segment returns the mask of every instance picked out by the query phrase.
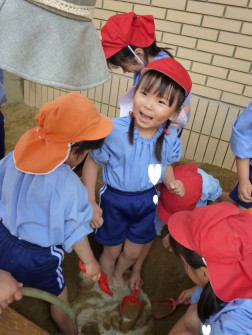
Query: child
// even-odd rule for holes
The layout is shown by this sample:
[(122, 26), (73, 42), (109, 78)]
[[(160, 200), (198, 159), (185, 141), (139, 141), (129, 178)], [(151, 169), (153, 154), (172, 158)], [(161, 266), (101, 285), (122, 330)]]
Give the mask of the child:
[(242, 208), (245, 209), (252, 207), (252, 101), (249, 105), (240, 115), (235, 121), (233, 125), (231, 140), (231, 148), (233, 153), (236, 157), (236, 162), (238, 182), (235, 187), (231, 192), (229, 196), (232, 200)]
[(191, 210), (196, 207), (206, 206), (209, 201), (213, 202), (222, 195), (222, 190), (218, 180), (193, 164), (187, 164), (174, 167), (174, 174), (175, 178), (181, 180), (185, 188), (185, 194), (182, 199), (173, 194), (162, 184), (160, 186), (160, 197), (159, 199), (157, 215), (155, 219), (155, 224), (157, 235), (161, 235), (161, 231), (165, 224), (173, 213), (184, 210)]
[[(29, 286), (47, 291), (57, 296), (67, 303), (68, 298), (61, 266), (65, 251), (70, 252), (74, 250), (86, 267), (86, 276), (96, 281), (100, 278), (100, 267), (95, 259), (89, 244), (87, 235), (92, 232), (90, 225), (92, 214), (92, 207), (88, 201), (87, 191), (71, 167), (81, 162), (90, 150), (99, 148), (107, 135), (111, 132), (113, 125), (111, 120), (101, 115), (93, 104), (86, 98), (78, 93), (70, 93), (42, 106), (36, 118), (38, 126), (27, 131), (19, 140), (13, 152), (9, 153), (0, 163), (0, 269), (10, 272), (14, 278), (25, 286)], [(52, 304), (51, 309), (52, 317), (60, 329), (63, 335), (73, 335), (74, 331), (72, 323), (64, 312)]]
[[(170, 192), (164, 184), (157, 185), (160, 191), (158, 206), (155, 218), (155, 227), (157, 235), (161, 235), (162, 227), (167, 227), (166, 223), (171, 215), (176, 212), (184, 210), (192, 210), (193, 208), (207, 205), (207, 201), (215, 201), (222, 193), (222, 188), (221, 188), (218, 180), (201, 169), (200, 170), (196, 164), (187, 164), (174, 167), (174, 176), (176, 180), (180, 180), (183, 184), (185, 189), (185, 193), (183, 197), (179, 197), (175, 194)], [(138, 287), (141, 279), (140, 271), (145, 258), (148, 253), (142, 254), (132, 268), (132, 273), (130, 279), (130, 287)], [(167, 234), (163, 237), (162, 242), (164, 247), (169, 249), (169, 234)]]
[[(141, 76), (141, 70), (152, 61), (158, 60), (164, 58), (173, 57), (170, 52), (157, 46), (155, 38), (155, 28), (154, 17), (151, 15), (146, 15), (138, 16), (133, 12), (130, 13), (118, 14), (111, 16), (107, 21), (101, 30), (102, 41), (102, 45), (107, 62), (110, 68), (117, 67), (121, 67), (124, 72), (134, 72), (133, 82), (133, 86), (137, 85)], [(180, 113), (180, 122), (183, 126), (189, 121), (189, 109), (190, 111), (189, 101), (191, 97), (191, 94), (189, 94), (183, 104), (183, 108)], [(119, 116), (125, 116), (122, 111), (121, 111)]]
[[(83, 180), (89, 191), (89, 199), (94, 208), (94, 213), (92, 226), (98, 230), (95, 235), (96, 241), (104, 246), (103, 252), (100, 259), (101, 268), (108, 276), (108, 283), (112, 284), (112, 276), (120, 286), (124, 286), (123, 273), (133, 265), (141, 253), (144, 246), (152, 241), (156, 237), (154, 222), (156, 206), (152, 199), (156, 197), (156, 191), (154, 186), (161, 178), (166, 186), (174, 193), (183, 196), (184, 192), (183, 184), (174, 178), (171, 163), (179, 160), (181, 155), (181, 142), (174, 127), (169, 127), (170, 123), (179, 112), (183, 102), (190, 91), (192, 84), (188, 73), (183, 66), (172, 58), (165, 58), (151, 63), (147, 65), (136, 89), (133, 109), (129, 116), (113, 119), (114, 129), (110, 136), (106, 139), (101, 149), (93, 151), (87, 158), (83, 171)], [(103, 179), (104, 185), (100, 191), (100, 209), (95, 201), (95, 186), (97, 175), (98, 163), (103, 164)], [(148, 171), (150, 167), (154, 169), (155, 183), (152, 183)], [(160, 175), (157, 173), (160, 167)]]
[(0, 159), (2, 159), (4, 157), (5, 153), (5, 140), (4, 121), (4, 117), (1, 111), (1, 106), (5, 101), (6, 103), (6, 93), (4, 88), (3, 85), (4, 74), (2, 69), (0, 69)]
[(250, 214), (227, 202), (223, 202), (209, 206), (197, 208), (191, 211), (184, 211), (173, 214), (167, 223), (171, 236), (170, 243), (174, 252), (178, 254), (190, 279), (201, 288), (194, 292), (193, 303), (182, 318), (178, 321), (168, 335), (197, 334), (212, 334), (245, 335), (252, 334), (252, 253), (251, 249), (252, 241), (252, 218)]

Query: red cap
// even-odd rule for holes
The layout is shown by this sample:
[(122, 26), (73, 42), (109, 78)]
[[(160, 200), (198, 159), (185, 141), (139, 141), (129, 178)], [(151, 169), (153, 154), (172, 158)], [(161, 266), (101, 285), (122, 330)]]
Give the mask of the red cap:
[(102, 41), (101, 41), (105, 56), (106, 60), (121, 50), (129, 45), (133, 45), (142, 48), (150, 46), (155, 40), (155, 28), (154, 19), (152, 15), (146, 15), (138, 16), (133, 12), (129, 12), (131, 13), (119, 14), (114, 15), (108, 19), (106, 23), (101, 30)]
[(171, 215), (177, 212), (185, 210), (191, 210), (195, 208), (202, 195), (202, 176), (197, 171), (199, 166), (192, 164), (187, 164), (174, 167), (174, 173), (175, 179), (181, 180), (184, 185), (185, 189), (185, 195), (182, 197), (171, 193), (163, 183), (161, 186), (161, 193), (160, 198), (158, 204), (158, 214), (161, 220), (166, 224)]
[(192, 87), (192, 82), (189, 74), (187, 70), (177, 61), (173, 58), (167, 58), (169, 57), (150, 62), (142, 71), (141, 73), (142, 75), (149, 70), (155, 70), (164, 74), (172, 79), (185, 89), (187, 97), (190, 92)]
[(248, 298), (252, 299), (252, 217), (247, 211), (241, 210), (233, 204), (226, 202), (213, 205), (195, 208), (191, 211), (184, 211), (176, 213), (169, 218), (168, 227), (170, 233), (176, 241), (187, 248), (192, 250), (202, 257), (205, 258), (211, 285), (217, 297), (223, 301), (227, 302), (239, 298)]

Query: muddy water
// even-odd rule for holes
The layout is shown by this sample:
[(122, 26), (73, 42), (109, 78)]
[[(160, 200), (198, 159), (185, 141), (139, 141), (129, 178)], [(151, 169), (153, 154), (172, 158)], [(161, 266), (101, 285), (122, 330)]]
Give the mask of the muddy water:
[(136, 334), (141, 335), (154, 335), (152, 318), (151, 313), (151, 304), (148, 297), (142, 289), (139, 293), (139, 299), (142, 303), (142, 309), (140, 314), (138, 305), (125, 306), (123, 310), (123, 316), (120, 315), (120, 306), (123, 298), (132, 293), (127, 284), (124, 288), (121, 288), (115, 284), (111, 288), (114, 294), (113, 298), (101, 291), (101, 289), (97, 283), (93, 284), (89, 279), (85, 278), (81, 275), (80, 288), (78, 296), (71, 304), (73, 309), (76, 313), (76, 319), (79, 330), (91, 335), (93, 334), (116, 335), (122, 335), (126, 333), (130, 335)]

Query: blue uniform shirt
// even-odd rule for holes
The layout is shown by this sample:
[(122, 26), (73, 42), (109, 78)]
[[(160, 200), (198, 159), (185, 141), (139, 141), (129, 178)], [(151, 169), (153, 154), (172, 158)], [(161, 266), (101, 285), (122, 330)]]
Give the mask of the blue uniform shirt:
[[(242, 159), (247, 158), (252, 158), (252, 101), (247, 108), (243, 111), (235, 121), (233, 124), (232, 134), (231, 139), (231, 148), (234, 155)], [(251, 159), (250, 164), (252, 164), (252, 160)]]
[[(154, 151), (157, 139), (164, 129), (164, 125), (160, 126), (158, 130), (152, 138), (143, 138), (135, 127), (134, 132), (134, 145), (130, 144), (128, 137), (129, 125), (131, 120), (130, 116), (121, 117), (113, 119), (114, 127), (112, 133), (106, 138), (102, 148), (92, 151), (91, 155), (96, 162), (103, 164), (103, 182), (111, 186), (116, 189), (127, 192), (132, 192), (143, 191), (149, 189), (153, 186), (148, 174), (148, 168), (150, 164), (160, 164), (155, 157)], [(170, 135), (165, 135), (162, 148), (162, 167), (161, 177), (157, 183), (162, 181), (166, 165), (180, 160), (182, 149), (181, 141), (177, 136), (176, 128), (169, 126)]]
[(11, 234), (22, 239), (40, 246), (45, 247), (56, 245), (62, 245), (66, 252), (71, 252), (72, 246), (86, 237), (92, 230), (90, 224), (92, 217), (92, 207), (88, 201), (88, 194), (86, 189), (80, 181), (78, 176), (72, 171), (68, 165), (63, 164), (54, 171), (48, 174), (42, 175), (36, 175), (24, 173), (17, 170), (14, 163), (13, 152), (10, 152), (4, 159), (0, 160), (0, 217), (4, 225), (9, 230)]
[[(211, 315), (209, 319), (204, 322), (204, 324), (206, 327), (210, 324), (211, 330), (210, 335), (248, 335), (252, 334), (252, 299), (236, 299), (232, 301), (224, 304), (224, 306), (218, 313)], [(200, 297), (202, 291), (202, 287), (197, 287), (193, 294), (191, 298), (191, 304), (197, 303)], [(204, 325), (202, 324), (201, 327)]]

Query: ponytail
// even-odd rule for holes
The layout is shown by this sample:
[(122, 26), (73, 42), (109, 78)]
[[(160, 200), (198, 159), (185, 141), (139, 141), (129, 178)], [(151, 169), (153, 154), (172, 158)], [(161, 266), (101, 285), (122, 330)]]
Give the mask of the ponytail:
[(224, 306), (222, 305), (223, 303), (215, 294), (209, 281), (205, 286), (200, 296), (200, 298), (198, 304), (198, 314), (201, 321), (203, 322), (208, 319), (211, 315), (216, 313), (221, 310)]
[(170, 134), (169, 133), (168, 129), (171, 123), (170, 119), (169, 121), (168, 119), (165, 125), (164, 129), (160, 136), (158, 137), (155, 148), (155, 155), (158, 161), (161, 162), (162, 162), (162, 149), (164, 137), (166, 134)]
[(133, 144), (134, 140), (134, 119), (135, 118), (131, 117), (131, 121), (129, 126), (128, 137), (130, 144)]

